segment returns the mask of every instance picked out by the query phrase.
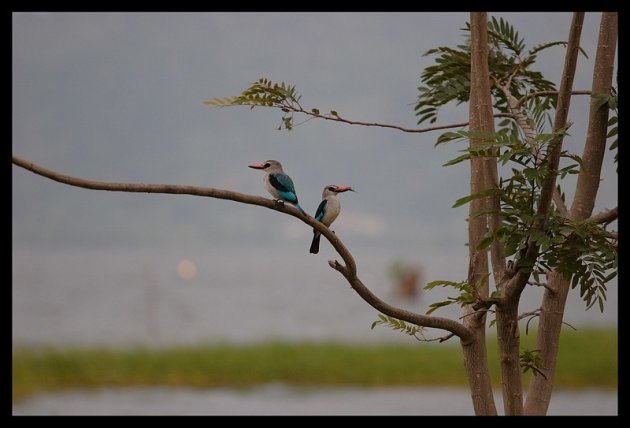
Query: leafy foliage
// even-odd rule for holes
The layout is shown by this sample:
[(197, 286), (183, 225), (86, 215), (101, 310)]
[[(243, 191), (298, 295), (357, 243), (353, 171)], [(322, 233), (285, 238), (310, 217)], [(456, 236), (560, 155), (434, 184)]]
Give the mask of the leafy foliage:
[[(611, 140), (609, 150), (617, 150), (618, 144), (618, 127), (617, 104), (618, 103), (616, 91), (614, 87), (611, 94), (593, 94), (592, 97), (597, 108), (608, 108), (615, 114), (609, 118), (608, 125), (609, 130), (606, 137)], [(618, 153), (615, 153), (614, 162), (618, 164)]]
[[(303, 110), (299, 102), (301, 95), (297, 93), (295, 86), (288, 85), (283, 82), (275, 83), (268, 79), (263, 77), (250, 85), (250, 87), (243, 91), (240, 95), (222, 98), (215, 98), (205, 101), (204, 104), (213, 107), (221, 107), (241, 105), (247, 105), (253, 107), (274, 107), (283, 110), (282, 122), (279, 129), (283, 127), (290, 131), (293, 127), (293, 112)], [(314, 108), (312, 114), (319, 115), (319, 110)], [(330, 113), (336, 115), (335, 111)]]
[(536, 349), (534, 350), (524, 349), (519, 356), (520, 366), (523, 370), (523, 373), (525, 373), (530, 370), (531, 370), (534, 376), (539, 375), (543, 376), (546, 380), (546, 376), (542, 370), (542, 363), (539, 355), (540, 351)]
[(310, 111), (305, 110), (300, 103), (301, 96), (296, 90), (295, 86), (284, 83), (286, 82), (274, 83), (269, 78), (262, 77), (253, 83), (239, 95), (220, 98), (214, 98), (203, 102), (210, 107), (248, 106), (252, 109), (255, 107), (270, 107), (280, 109), (283, 113), (278, 130), (285, 129), (290, 131), (296, 126), (302, 123), (294, 124), (294, 113), (301, 113), (315, 117), (321, 117), (331, 119), (341, 119), (339, 113), (335, 110), (330, 110), (328, 114), (323, 113), (317, 108), (311, 108)]
[(371, 326), (372, 331), (377, 325), (385, 325), (389, 327), (395, 331), (399, 331), (409, 336), (415, 337), (418, 340), (423, 340), (417, 335), (421, 333), (422, 328), (415, 325), (408, 325), (402, 320), (397, 319), (383, 314), (378, 314), (379, 319), (373, 322)]
[[(493, 81), (509, 82), (509, 91), (513, 95), (555, 90), (554, 84), (543, 77), (542, 73), (532, 69), (539, 53), (551, 47), (562, 45), (566, 46), (566, 42), (558, 41), (540, 44), (525, 52), (525, 43), (513, 26), (503, 19), (492, 17), (488, 22), (488, 56), (490, 76)], [(423, 56), (435, 55), (435, 64), (424, 69), (420, 77), (423, 85), (418, 88), (419, 94), (415, 109), (419, 124), (428, 120), (430, 124), (436, 121), (440, 107), (454, 100), (458, 104), (468, 101), (470, 89), (470, 69), (471, 65), (470, 52), (470, 26), (468, 22), (463, 29), (467, 34), (465, 43), (454, 48), (444, 46), (428, 50)], [(495, 84), (492, 88), (495, 109), (501, 112), (509, 112), (507, 99)], [(540, 112), (544, 113), (548, 111), (545, 104), (555, 107), (556, 100), (551, 96), (541, 100), (534, 96), (529, 102), (539, 105)], [(535, 107), (530, 104), (529, 109)]]
[[(444, 301), (437, 302), (430, 304), (429, 309), (426, 313), (428, 315), (440, 308), (451, 304), (458, 303), (461, 307), (483, 301), (477, 290), (485, 286), (488, 282), (489, 274), (485, 274), (472, 286), (466, 281), (457, 282), (441, 280), (432, 281), (423, 288), (429, 290), (438, 287), (450, 287), (460, 292), (459, 295), (455, 297), (449, 297)], [(489, 297), (491, 299), (496, 298), (495, 293)]]
[[(532, 68), (539, 52), (554, 46), (566, 45), (566, 42), (552, 42), (539, 45), (526, 52), (525, 43), (514, 28), (502, 19), (491, 18), (488, 23), (489, 63), (490, 78), (496, 83), (491, 90), (495, 110), (517, 115), (499, 122), (497, 132), (487, 133), (465, 131), (447, 132), (439, 136), (436, 146), (449, 142), (468, 142), (475, 138), (475, 144), (461, 149), (459, 155), (443, 165), (450, 166), (479, 157), (497, 159), (501, 175), (497, 186), (456, 199), (453, 207), (458, 207), (478, 198), (495, 197), (500, 199), (500, 212), (485, 208), (471, 216), (498, 214), (501, 219), (501, 226), (495, 230), (489, 230), (478, 245), (477, 250), (488, 249), (495, 240), (501, 240), (505, 257), (511, 257), (514, 268), (535, 274), (551, 269), (560, 271), (575, 289), (580, 284), (580, 293), (588, 310), (597, 302), (602, 311), (606, 296), (606, 284), (616, 276), (617, 260), (616, 238), (606, 230), (606, 225), (565, 220), (555, 208), (545, 219), (538, 216), (542, 185), (552, 172), (548, 156), (562, 139), (567, 136), (569, 127), (553, 131), (550, 111), (556, 107), (556, 97), (546, 92), (555, 90), (553, 84)], [(435, 65), (426, 68), (421, 77), (423, 83), (416, 108), (420, 123), (426, 120), (435, 121), (439, 106), (454, 101), (460, 103), (468, 100), (470, 73), (470, 48), (468, 39), (466, 44), (453, 48), (441, 47), (428, 51), (425, 55), (435, 55)], [(560, 154), (563, 162), (555, 173), (560, 181), (569, 175), (579, 173), (583, 166), (580, 156), (563, 149)], [(611, 95), (603, 94), (593, 96), (597, 107), (617, 110), (617, 97), (614, 91)], [(608, 138), (613, 139), (609, 149), (617, 150), (617, 116), (609, 120)], [(537, 247), (538, 257), (534, 260), (526, 260), (527, 248)], [(435, 303), (431, 311), (456, 301), (451, 297), (449, 301)], [(558, 183), (558, 192), (563, 197), (562, 189)], [(470, 26), (466, 23), (465, 31), (470, 32)]]
[[(517, 138), (509, 128), (505, 127), (496, 133), (475, 133), (468, 131), (448, 132), (439, 136), (436, 146), (447, 142), (464, 141), (474, 138), (481, 140), (473, 147), (467, 147), (461, 150), (464, 154), (453, 159), (444, 165), (452, 165), (477, 157), (493, 157), (503, 166), (510, 165), (509, 174), (499, 180), (498, 187), (485, 190), (458, 199), (452, 207), (457, 207), (479, 198), (494, 196), (500, 197), (501, 227), (486, 234), (478, 245), (477, 250), (487, 249), (496, 238), (502, 242), (505, 256), (514, 258), (514, 265), (528, 272), (545, 271), (554, 268), (563, 274), (567, 280), (571, 280), (573, 289), (580, 284), (580, 294), (589, 310), (596, 302), (602, 312), (606, 298), (607, 283), (616, 276), (617, 260), (617, 247), (611, 234), (606, 230), (606, 226), (588, 222), (573, 222), (562, 217), (556, 209), (552, 211), (546, 222), (542, 222), (537, 213), (542, 182), (547, 178), (549, 171), (547, 154), (551, 151), (559, 137), (567, 135), (567, 128), (554, 132), (537, 134), (532, 148), (521, 139)], [(556, 172), (561, 180), (570, 174), (577, 174), (583, 166), (579, 156), (563, 150), (560, 155), (570, 162)], [(459, 297), (432, 304), (430, 312), (440, 307), (457, 302), (467, 302), (466, 294)], [(525, 260), (524, 256), (528, 247), (534, 245), (538, 247), (540, 256), (534, 261)], [(446, 281), (436, 281), (435, 285), (448, 285), (466, 291), (465, 283), (454, 283)], [(472, 216), (488, 214), (492, 210), (485, 210)], [(545, 228), (540, 229), (539, 224), (545, 224)]]
[(423, 289), (429, 290), (439, 286), (442, 287), (451, 287), (459, 291), (460, 293), (456, 298), (449, 297), (444, 301), (437, 302), (430, 304), (429, 309), (426, 313), (428, 315), (440, 308), (454, 303), (458, 303), (462, 306), (474, 303), (475, 299), (473, 295), (473, 291), (467, 281), (456, 282), (441, 280), (429, 282)]
[(607, 283), (617, 276), (618, 257), (616, 243), (614, 243), (611, 235), (604, 226), (592, 222), (563, 220), (556, 229), (556, 235), (545, 240), (545, 242), (556, 240), (557, 244), (548, 246), (541, 256), (541, 265), (557, 269), (566, 279), (571, 281), (571, 288), (580, 287), (580, 295), (589, 309), (597, 303), (603, 313), (606, 297)]

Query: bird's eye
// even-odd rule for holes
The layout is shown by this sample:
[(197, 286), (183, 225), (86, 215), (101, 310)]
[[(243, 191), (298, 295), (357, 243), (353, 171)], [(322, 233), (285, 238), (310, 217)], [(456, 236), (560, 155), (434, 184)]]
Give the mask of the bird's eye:
[(264, 168), (268, 168), (272, 165), (268, 162), (264, 164)]
[(337, 187), (335, 186), (330, 186), (329, 185), (328, 190), (332, 191), (336, 191)]

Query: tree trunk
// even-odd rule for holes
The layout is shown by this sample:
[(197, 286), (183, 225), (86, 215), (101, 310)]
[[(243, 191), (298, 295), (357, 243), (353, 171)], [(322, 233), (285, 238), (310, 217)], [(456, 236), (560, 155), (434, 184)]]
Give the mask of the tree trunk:
[[(579, 51), (579, 46), (584, 16), (584, 12), (574, 12), (568, 40), (563, 72), (560, 85), (556, 110), (553, 126), (554, 132), (559, 131), (567, 125), (568, 114), (571, 100), (571, 95)], [(551, 205), (552, 196), (556, 187), (556, 178), (562, 146), (563, 136), (555, 137), (549, 148), (550, 151), (547, 156), (549, 176), (544, 179), (541, 188), (541, 194), (537, 213), (540, 218), (540, 223), (536, 226), (545, 226)]]
[[(585, 220), (591, 216), (600, 182), (600, 175), (605, 151), (609, 112), (607, 106), (599, 108), (595, 105), (595, 100), (591, 100), (589, 123), (585, 147), (582, 156), (583, 167), (578, 176), (574, 200), (569, 215), (573, 220)], [(617, 12), (602, 13), (598, 44), (593, 75), (592, 95), (602, 94), (610, 95), (612, 86), (614, 63), (617, 39)]]
[(505, 305), (497, 306), (496, 311), (497, 336), (499, 356), (499, 362), (501, 370), (501, 379), (504, 410), (506, 415), (522, 415), (523, 411), (523, 392), (519, 358), (520, 344), (520, 333), (518, 323), (518, 300), (512, 299)]
[[(533, 377), (530, 383), (524, 412), (529, 415), (546, 415), (551, 397), (556, 368), (559, 339), (566, 300), (571, 284), (558, 273), (552, 270), (547, 276), (548, 288), (544, 293), (537, 336), (537, 347), (540, 351), (541, 368), (546, 377), (539, 375)], [(602, 163), (605, 150), (608, 115), (608, 108), (597, 108), (592, 99), (586, 142), (582, 158), (584, 167), (580, 172), (576, 186), (575, 197), (569, 215), (572, 220), (583, 220), (590, 217), (595, 203)], [(602, 13), (597, 51), (595, 61), (592, 94), (610, 94), (611, 89), (617, 38), (617, 12)]]
[(559, 346), (559, 340), (566, 300), (570, 286), (569, 282), (564, 279), (561, 274), (552, 270), (547, 276), (547, 288), (544, 294), (539, 320), (539, 325), (537, 335), (537, 345), (536, 349), (540, 350), (540, 369), (544, 375), (537, 374), (531, 379), (524, 411), (529, 415), (546, 415), (552, 393)]
[[(489, 372), (485, 332), (485, 314), (479, 320), (476, 315), (471, 315), (466, 317), (465, 325), (474, 330), (475, 340), (465, 346), (462, 342), (462, 347), (464, 359), (464, 364), (469, 384), (475, 415), (482, 416), (496, 416), (497, 413)], [(468, 316), (468, 309), (466, 313)]]
[[(491, 97), (489, 85), (487, 27), (487, 13), (473, 12), (471, 16), (471, 81), (470, 104), (470, 131), (492, 131), (493, 122)], [(475, 415), (496, 415), (496, 409), (488, 367), (485, 335), (486, 321), (485, 313), (473, 314), (474, 310), (470, 305), (465, 308), (464, 324), (474, 331), (475, 340), (465, 346), (462, 341), (465, 367), (470, 387)], [(476, 288), (475, 292), (481, 299), (488, 298), (488, 280), (482, 281), (488, 272), (488, 251), (477, 251), (477, 247), (487, 231), (487, 221), (485, 216), (473, 216), (488, 203), (483, 199), (478, 198), (472, 200), (469, 205), (469, 261), (468, 284)], [(486, 160), (479, 157), (471, 158), (471, 194), (484, 190), (486, 186)], [(482, 141), (473, 137), (470, 142), (471, 147)]]

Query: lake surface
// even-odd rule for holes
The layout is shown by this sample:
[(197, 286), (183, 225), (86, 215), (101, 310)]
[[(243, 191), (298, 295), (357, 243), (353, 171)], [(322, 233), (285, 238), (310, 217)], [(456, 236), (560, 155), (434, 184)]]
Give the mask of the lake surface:
[[(14, 345), (100, 346), (196, 344), (215, 342), (246, 342), (272, 340), (337, 340), (345, 342), (377, 343), (390, 342), (416, 344), (414, 339), (383, 327), (369, 329), (377, 315), (326, 262), (335, 255), (324, 244), (320, 255), (293, 255), (287, 264), (287, 254), (249, 247), (169, 248), (119, 249), (13, 247), (12, 322)], [(457, 294), (452, 290), (441, 288), (425, 291), (416, 300), (397, 297), (387, 271), (392, 260), (358, 249), (357, 259), (360, 277), (373, 292), (389, 303), (424, 314), (429, 304)], [(577, 291), (570, 295), (564, 320), (576, 327), (617, 326), (617, 286), (611, 285), (606, 310), (602, 315), (596, 307), (586, 311)], [(445, 266), (437, 255), (435, 260), (422, 260), (425, 273), (423, 283), (440, 278), (458, 281), (465, 276), (465, 265)], [(543, 287), (527, 287), (520, 307), (523, 312), (539, 307)], [(434, 313), (457, 319), (462, 315), (458, 306), (451, 305)]]
[[(327, 259), (335, 256), (324, 244), (319, 255), (292, 256), (290, 265), (285, 264), (288, 255), (245, 246), (238, 248), (170, 248), (118, 249), (14, 247), (12, 289), (13, 346), (158, 346), (184, 344), (239, 343), (273, 340), (327, 341), (334, 340), (346, 343), (403, 343), (412, 346), (441, 346), (437, 344), (419, 344), (412, 338), (384, 328), (369, 329), (378, 313), (360, 299), (339, 274), (328, 267)], [(472, 407), (468, 391), (463, 389), (424, 388), (296, 388), (279, 385), (266, 385), (249, 389), (106, 389), (38, 395), (14, 404), (13, 414), (171, 414), (175, 415), (322, 414), (471, 415)], [(431, 302), (443, 300), (454, 292), (442, 289), (425, 292), (417, 299), (404, 299), (396, 296), (387, 271), (392, 260), (358, 249), (356, 253), (360, 277), (380, 297), (397, 306), (423, 313)], [(549, 414), (617, 414), (617, 392), (593, 390), (572, 392), (560, 391), (554, 395)], [(586, 312), (577, 292), (571, 294), (564, 320), (575, 326), (617, 326), (617, 291), (614, 285), (609, 291), (607, 311), (603, 314), (594, 309)], [(459, 281), (465, 274), (465, 265), (446, 265), (437, 254), (434, 260), (422, 260), (425, 273), (424, 283), (438, 278)], [(523, 312), (538, 308), (542, 291), (540, 287), (529, 287), (520, 306)], [(461, 316), (459, 308), (453, 305), (435, 314), (457, 318)], [(196, 267), (191, 278), (190, 266), (187, 259)]]
[[(79, 391), (40, 395), (13, 405), (13, 415), (473, 415), (472, 404), (467, 390), (450, 388), (380, 388), (371, 389), (351, 388), (297, 388), (276, 384), (271, 384), (242, 390), (223, 389), (201, 390), (161, 388), (139, 389), (105, 389), (93, 391)], [(548, 415), (618, 415), (618, 401), (616, 392), (597, 390), (555, 391), (549, 410)], [(498, 411), (502, 413), (501, 395), (497, 390), (496, 395)]]

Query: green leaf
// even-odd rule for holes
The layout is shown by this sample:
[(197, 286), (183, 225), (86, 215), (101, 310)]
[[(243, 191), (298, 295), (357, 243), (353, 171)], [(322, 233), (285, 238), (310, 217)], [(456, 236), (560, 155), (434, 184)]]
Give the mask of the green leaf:
[(427, 310), (426, 315), (429, 315), (441, 307), (443, 307), (451, 304), (456, 302), (453, 300), (449, 300), (445, 301), (437, 302), (430, 304), (429, 308), (431, 309)]
[(612, 97), (606, 94), (592, 94), (591, 97), (594, 103), (596, 109), (599, 109), (604, 107), (608, 105), (610, 108), (609, 102)]
[(318, 116), (320, 115), (320, 113), (318, 109), (316, 108), (312, 108), (312, 113)]
[(424, 288), (424, 289), (429, 290), (439, 286), (446, 287), (448, 286), (453, 287), (458, 289), (462, 289), (464, 282), (457, 282), (442, 280), (435, 280), (437, 281), (432, 281), (427, 284)]
[(494, 240), (495, 236), (490, 230), (478, 244), (476, 248), (479, 251), (485, 250), (487, 248), (491, 245)]
[(236, 101), (238, 97), (233, 96), (231, 97), (217, 98), (213, 98), (209, 100), (204, 101), (203, 103), (208, 106), (212, 108), (213, 107), (222, 107), (236, 105), (235, 101)]
[(339, 117), (337, 116), (339, 116), (337, 112), (338, 111), (332, 110), (330, 112), (331, 115)]
[(470, 153), (466, 153), (466, 154), (460, 156), (449, 161), (442, 165), (443, 167), (447, 166), (451, 166), (463, 162), (461, 161), (465, 161), (471, 159), (471, 155)]
[(467, 196), (462, 198), (458, 199), (452, 207), (455, 208), (463, 205), (473, 200), (486, 197), (497, 196), (501, 196), (502, 190), (498, 188), (491, 188)]
[(466, 131), (461, 131), (457, 132), (446, 132), (440, 135), (437, 140), (435, 147), (436, 147), (441, 144), (451, 141), (459, 139), (467, 138), (468, 134)]
[(535, 46), (528, 53), (530, 56), (535, 54), (545, 49), (547, 49), (554, 46), (561, 45), (566, 47), (567, 43), (566, 41), (554, 41), (556, 42), (551, 42), (545, 43)]

